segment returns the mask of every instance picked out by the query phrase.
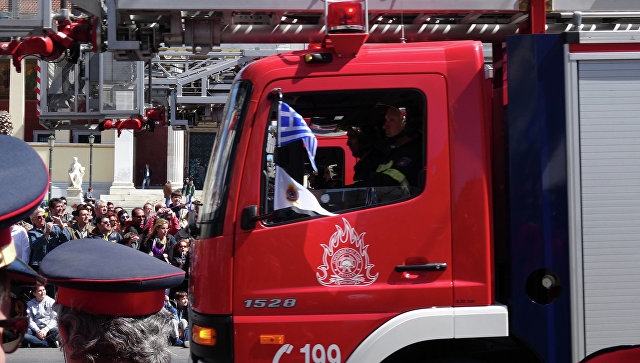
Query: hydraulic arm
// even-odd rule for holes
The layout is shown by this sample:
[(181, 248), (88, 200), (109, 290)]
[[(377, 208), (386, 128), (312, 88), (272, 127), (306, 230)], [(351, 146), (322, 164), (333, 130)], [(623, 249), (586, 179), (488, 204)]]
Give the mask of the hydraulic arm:
[(101, 122), (98, 127), (100, 131), (108, 130), (113, 128), (117, 129), (118, 136), (121, 136), (122, 130), (129, 129), (139, 131), (145, 128), (150, 131), (154, 130), (156, 124), (165, 125), (165, 107), (161, 105), (155, 105), (143, 115), (133, 118), (129, 118), (122, 120), (105, 120)]
[(57, 32), (50, 29), (45, 30), (46, 34), (42, 36), (27, 37), (20, 39), (13, 39), (9, 42), (4, 42), (0, 43), (0, 55), (11, 55), (13, 59), (13, 64), (19, 73), (21, 69), (20, 62), (26, 56), (33, 55), (41, 57), (43, 60), (50, 61), (58, 59), (64, 52), (72, 48), (74, 45), (82, 43), (91, 43), (95, 52), (96, 44), (95, 17), (90, 18), (79, 18), (72, 21), (68, 18), (58, 20)]

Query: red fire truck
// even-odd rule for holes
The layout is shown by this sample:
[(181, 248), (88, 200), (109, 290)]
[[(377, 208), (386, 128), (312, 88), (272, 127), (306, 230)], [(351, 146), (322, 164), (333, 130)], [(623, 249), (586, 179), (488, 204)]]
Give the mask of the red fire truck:
[[(414, 343), (446, 338), (499, 337), (508, 335), (507, 307), (494, 303), (491, 222), (490, 122), (481, 44), (464, 42), (364, 45), (353, 55), (340, 57), (333, 47), (269, 57), (244, 69), (234, 85), (224, 124), (219, 131), (208, 178), (205, 205), (210, 206), (200, 214), (201, 238), (194, 244), (191, 274), (194, 338), (192, 351), (196, 356), (239, 361), (370, 361), (379, 360)], [(273, 158), (266, 145), (273, 125), (273, 90), (282, 89), (283, 99), (303, 116), (350, 122), (359, 127), (375, 127), (383, 113), (375, 105), (383, 103), (407, 108), (408, 121), (422, 144), (424, 175), (408, 194), (372, 202), (360, 197), (371, 190), (381, 195), (390, 187), (336, 188), (321, 191), (335, 216), (319, 218), (294, 213), (271, 220), (273, 183), (267, 161)], [(211, 332), (212, 346), (197, 336), (205, 329)]]
[[(13, 56), (17, 66), (23, 56), (35, 54), (53, 61), (81, 43), (92, 43), (96, 52), (106, 48), (121, 58), (144, 60), (160, 47), (160, 35), (168, 45), (190, 44), (200, 53), (223, 40), (241, 42), (312, 42), (321, 23), (328, 30), (323, 42), (302, 51), (280, 54), (254, 62), (239, 73), (232, 87), (210, 161), (191, 259), (190, 282), (192, 339), (191, 352), (194, 360), (217, 362), (541, 362), (576, 362), (605, 347), (640, 343), (640, 263), (637, 243), (640, 197), (640, 128), (638, 123), (640, 86), (640, 45), (637, 38), (639, 10), (635, 1), (505, 1), (495, 23), (482, 25), (480, 8), (495, 14), (495, 7), (482, 7), (482, 2), (454, 2), (471, 13), (431, 16), (420, 1), (376, 2), (377, 10), (370, 13), (360, 1), (326, 2), (326, 15), (317, 14), (318, 2), (182, 2), (141, 1), (74, 1), (99, 19), (58, 20), (58, 31), (3, 44), (0, 53)], [(385, 113), (391, 107), (404, 116), (403, 136), (411, 139), (419, 152), (397, 160), (398, 169), (380, 169), (393, 175), (398, 184), (354, 181), (355, 162), (345, 133), (350, 130), (364, 133), (366, 145), (386, 155), (393, 144), (384, 135)], [(282, 101), (292, 107), (317, 135), (316, 175), (300, 143), (281, 147), (274, 141), (281, 127), (276, 109)], [(323, 214), (300, 207), (276, 208), (278, 166), (313, 196)], [(481, 39), (493, 43), (491, 67), (487, 67), (482, 42), (462, 39)], [(138, 129), (155, 117), (141, 116), (119, 126)], [(402, 167), (416, 166), (415, 178), (403, 180)], [(563, 20), (546, 25), (553, 34), (544, 34), (546, 17)], [(595, 11), (563, 13), (575, 6)], [(373, 13), (377, 22), (371, 29), (366, 22)], [(596, 31), (591, 16), (607, 29)], [(545, 13), (545, 3), (552, 3), (553, 14)], [(454, 39), (460, 41), (418, 42), (434, 39)], [(517, 3), (529, 9), (524, 15)]]
[[(621, 143), (617, 150), (633, 143), (628, 119), (634, 113), (620, 95), (592, 85), (595, 80), (636, 90), (639, 83), (628, 73), (638, 62), (639, 43), (611, 44), (611, 40), (585, 39), (584, 34), (524, 34), (507, 38), (505, 58), (509, 60), (509, 78), (503, 88), (500, 70), (495, 68), (493, 89), (487, 75), (481, 43), (474, 41), (380, 44), (365, 44), (366, 12), (358, 2), (328, 2), (327, 35), (321, 46), (265, 58), (244, 68), (235, 80), (214, 147), (207, 177), (204, 206), (199, 215), (200, 234), (192, 249), (191, 282), (193, 339), (191, 349), (194, 359), (216, 362), (408, 362), (413, 361), (574, 362), (605, 346), (638, 343), (633, 327), (634, 303), (624, 295), (638, 296), (631, 282), (605, 281), (622, 277), (620, 269), (635, 272), (636, 266), (614, 256), (634, 253), (623, 225), (633, 225), (633, 188), (619, 194), (601, 193), (609, 181), (623, 188), (634, 183), (619, 162), (620, 155), (602, 145)], [(274, 105), (282, 100), (319, 128), (371, 130), (373, 144), (380, 144), (385, 105), (404, 110), (406, 117), (405, 133), (420, 144), (419, 178), (407, 187), (384, 185), (352, 185), (344, 176), (337, 185), (312, 190), (329, 215), (274, 209), (274, 165), (284, 161), (292, 177), (302, 184), (312, 173), (302, 148), (277, 148), (273, 141), (279, 123)], [(337, 174), (345, 175), (350, 156), (343, 143), (342, 152), (332, 153), (316, 163), (338, 165)], [(618, 121), (608, 123), (591, 122), (604, 116)], [(612, 255), (598, 264), (598, 254), (608, 252)], [(599, 202), (612, 213), (602, 215)]]

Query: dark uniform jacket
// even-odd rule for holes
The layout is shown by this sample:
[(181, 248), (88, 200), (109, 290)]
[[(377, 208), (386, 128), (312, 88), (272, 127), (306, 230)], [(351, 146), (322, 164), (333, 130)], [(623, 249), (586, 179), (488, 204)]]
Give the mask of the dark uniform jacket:
[(415, 138), (398, 146), (391, 145), (388, 152), (378, 165), (375, 174), (370, 177), (367, 186), (399, 186), (408, 191), (413, 187), (418, 187), (421, 183), (420, 176), (423, 169), (421, 141)]
[(113, 231), (112, 231), (107, 235), (101, 235), (98, 228), (94, 228), (89, 238), (97, 239), (101, 239), (109, 242), (120, 243), (122, 237), (120, 233)]

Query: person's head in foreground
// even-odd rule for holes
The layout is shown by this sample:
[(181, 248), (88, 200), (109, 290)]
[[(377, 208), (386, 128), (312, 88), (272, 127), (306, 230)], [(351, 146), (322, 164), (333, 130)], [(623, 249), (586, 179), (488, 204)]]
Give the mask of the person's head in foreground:
[(11, 313), (18, 313), (12, 307), (12, 303), (10, 288), (12, 284), (33, 285), (44, 282), (43, 278), (16, 256), (16, 250), (11, 235), (11, 226), (29, 216), (36, 210), (46, 195), (48, 184), (48, 175), (46, 167), (34, 149), (21, 140), (7, 135), (0, 135), (0, 154), (6, 158), (3, 164), (3, 169), (0, 175), (0, 189), (5, 190), (15, 190), (17, 180), (20, 184), (20, 192), (3, 193), (0, 199), (0, 336), (2, 340), (2, 349), (0, 353), (0, 363), (5, 362), (5, 353), (11, 353), (18, 349), (28, 328), (28, 318), (23, 314), (19, 316)]
[(179, 285), (184, 280), (184, 271), (139, 251), (126, 246), (95, 239), (81, 239), (67, 242), (50, 252), (41, 263), (40, 270), (49, 282), (58, 285), (57, 305), (58, 323), (67, 362), (170, 362), (171, 356), (168, 350), (172, 316), (163, 308), (165, 289)]

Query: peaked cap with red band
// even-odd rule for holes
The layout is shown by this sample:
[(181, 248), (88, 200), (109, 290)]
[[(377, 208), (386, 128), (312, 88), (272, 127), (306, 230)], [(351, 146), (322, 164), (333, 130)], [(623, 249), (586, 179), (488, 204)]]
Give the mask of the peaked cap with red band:
[(57, 302), (68, 307), (93, 314), (117, 316), (138, 316), (156, 313), (163, 307), (164, 301), (165, 289), (177, 286), (184, 280), (185, 272), (180, 269), (147, 254), (127, 246), (96, 239), (80, 239), (63, 243), (47, 254), (40, 265), (40, 272), (51, 283), (58, 285)]
[(0, 188), (3, 192), (0, 196), (0, 268), (8, 272), (14, 282), (27, 283), (33, 283), (38, 280), (44, 280), (32, 269), (17, 257), (15, 247), (12, 241), (10, 229), (12, 225), (29, 216), (40, 204), (46, 194), (49, 180), (47, 169), (41, 158), (31, 146), (19, 139), (0, 133), (0, 154), (4, 159), (0, 173)]

